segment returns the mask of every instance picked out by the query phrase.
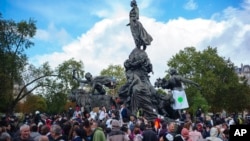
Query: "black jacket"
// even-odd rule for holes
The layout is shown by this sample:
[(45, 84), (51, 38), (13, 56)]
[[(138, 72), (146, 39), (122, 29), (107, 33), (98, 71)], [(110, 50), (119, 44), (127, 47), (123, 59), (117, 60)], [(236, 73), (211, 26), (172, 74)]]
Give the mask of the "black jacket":
[(143, 138), (143, 140), (141, 141), (158, 141), (157, 135), (156, 132), (155, 132), (151, 129), (145, 129), (142, 134)]

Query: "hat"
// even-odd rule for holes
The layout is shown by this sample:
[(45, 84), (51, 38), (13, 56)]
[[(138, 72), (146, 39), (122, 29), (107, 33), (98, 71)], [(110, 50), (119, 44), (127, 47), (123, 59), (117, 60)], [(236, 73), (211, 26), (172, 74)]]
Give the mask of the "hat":
[(181, 135), (184, 137), (189, 137), (189, 133), (188, 129), (184, 128), (181, 130)]
[(36, 111), (35, 114), (40, 114), (40, 112), (38, 111)]
[(111, 124), (113, 128), (114, 127), (120, 127), (120, 124), (118, 120), (113, 119)]

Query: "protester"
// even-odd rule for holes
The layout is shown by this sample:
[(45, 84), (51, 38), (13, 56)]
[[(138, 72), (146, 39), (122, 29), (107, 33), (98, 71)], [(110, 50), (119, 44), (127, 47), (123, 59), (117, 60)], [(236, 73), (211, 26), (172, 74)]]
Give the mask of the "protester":
[(72, 141), (82, 141), (81, 130), (79, 128), (75, 128), (73, 132), (73, 136)]
[(141, 132), (139, 128), (135, 128), (133, 132), (134, 134), (134, 140), (132, 141), (142, 141), (143, 139), (143, 135), (142, 137)]
[(54, 140), (55, 141), (64, 141), (68, 139), (64, 139), (66, 138), (62, 135), (62, 128), (58, 125), (52, 125), (50, 131), (50, 133), (52, 137)]
[(121, 132), (120, 126), (121, 128), (120, 123), (119, 121), (114, 119), (113, 121), (112, 119), (112, 129), (110, 133), (108, 135), (107, 141), (129, 141), (125, 139), (125, 134), (122, 130)]
[(48, 136), (42, 135), (40, 137), (39, 135), (39, 140), (37, 141), (49, 141), (49, 140)]
[(30, 129), (31, 132), (30, 133), (31, 138), (35, 140), (36, 141), (38, 141), (40, 136), (40, 133), (38, 132), (38, 128), (36, 124), (31, 124)]
[(219, 133), (217, 128), (216, 127), (212, 127), (210, 131), (210, 137), (207, 137), (206, 140), (217, 141), (221, 141), (223, 140), (219, 138), (218, 135)]
[(181, 133), (181, 135), (179, 135), (179, 134), (174, 137), (174, 141), (192, 141), (189, 137), (189, 130), (185, 128), (182, 128)]
[(11, 137), (7, 132), (2, 132), (4, 133), (1, 133), (0, 137), (0, 141), (11, 141), (12, 138)]
[(146, 123), (146, 128), (143, 132), (142, 134), (143, 138), (143, 141), (158, 141), (157, 133), (154, 131), (153, 130), (152, 126), (149, 122), (147, 125)]
[(91, 127), (92, 132), (93, 130), (93, 140), (91, 141), (106, 141), (106, 139), (103, 129), (100, 127), (98, 122), (97, 121), (93, 121)]
[(192, 130), (192, 131), (189, 132), (189, 136), (192, 141), (199, 141), (203, 139), (203, 137), (201, 133), (201, 131), (200, 133), (197, 129), (197, 126), (194, 126)]
[(31, 138), (30, 133), (30, 126), (25, 124), (21, 126), (20, 129), (20, 135), (13, 139), (13, 141), (33, 141), (35, 140)]

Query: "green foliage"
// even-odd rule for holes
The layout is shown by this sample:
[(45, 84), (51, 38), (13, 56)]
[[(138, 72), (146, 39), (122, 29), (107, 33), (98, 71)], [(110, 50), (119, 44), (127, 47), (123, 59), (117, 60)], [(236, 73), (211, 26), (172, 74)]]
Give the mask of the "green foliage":
[(51, 114), (55, 114), (58, 113), (63, 112), (64, 106), (66, 104), (67, 96), (65, 93), (63, 93), (62, 85), (61, 84), (56, 82), (55, 80), (51, 78), (47, 78), (45, 82), (43, 83), (46, 83), (46, 87), (43, 87), (43, 93), (42, 93), (46, 100), (45, 99), (48, 109), (47, 107), (47, 112)]
[(46, 100), (47, 108), (48, 106), (47, 113), (51, 114), (55, 114), (64, 112), (64, 107), (67, 101), (67, 94), (61, 93), (57, 92), (59, 93), (57, 93), (53, 91), (50, 94), (45, 96)]
[(75, 89), (79, 84), (74, 80), (72, 79), (72, 75), (73, 69), (77, 70), (78, 72), (78, 77), (82, 78), (84, 73), (84, 69), (83, 71), (84, 66), (82, 61), (75, 61), (73, 58), (66, 61), (65, 61), (61, 64), (59, 64), (55, 71), (56, 71), (57, 74), (59, 74), (57, 82), (58, 81), (60, 81), (61, 85), (64, 85), (61, 87), (66, 90), (65, 92), (71, 89)]
[(232, 112), (237, 112), (242, 111), (248, 109), (249, 109), (250, 105), (250, 96), (249, 98), (250, 93), (250, 89), (248, 85), (239, 83), (237, 84), (234, 85), (236, 86), (232, 86), (228, 88), (226, 92), (223, 93), (223, 99), (226, 99), (222, 104), (223, 107), (227, 107), (225, 109), (229, 112), (234, 113)]
[(122, 66), (118, 65), (109, 65), (107, 69), (103, 69), (100, 74), (103, 76), (108, 76), (112, 77), (116, 80), (117, 84), (115, 88), (107, 93), (112, 94), (114, 94), (112, 95), (117, 96), (118, 89), (123, 85), (126, 83), (125, 69)]
[[(238, 111), (242, 110), (247, 107), (250, 99), (245, 96), (249, 94), (249, 87), (246, 87), (239, 83), (239, 79), (237, 75), (234, 70), (235, 66), (230, 60), (219, 56), (216, 48), (208, 47), (202, 51), (198, 51), (193, 47), (187, 47), (174, 56), (168, 61), (167, 65), (170, 67), (176, 68), (180, 74), (198, 83), (202, 87), (202, 91), (200, 92), (196, 90), (192, 87), (187, 87), (186, 91), (190, 105), (191, 110), (196, 110), (198, 105), (208, 110), (209, 109), (215, 112), (220, 111), (224, 109), (228, 111)], [(236, 94), (238, 98), (242, 97), (241, 103), (238, 102), (232, 105), (234, 99)], [(245, 89), (241, 88), (244, 87)]]
[(35, 113), (35, 111), (45, 112), (47, 109), (47, 105), (45, 99), (46, 98), (44, 98), (40, 95), (30, 95), (26, 97), (26, 101), (24, 103), (23, 108), (21, 112), (26, 113)]
[(42, 95), (45, 97), (47, 106), (48, 107), (47, 112), (52, 114), (59, 113), (63, 112), (65, 110), (65, 106), (67, 103), (68, 98), (68, 94), (70, 94), (71, 90), (78, 88), (78, 83), (72, 79), (72, 73), (74, 69), (78, 70), (78, 75), (79, 77), (83, 77), (83, 72), (84, 74), (83, 67), (83, 63), (80, 61), (76, 61), (73, 59), (69, 59), (58, 65), (55, 70), (52, 70), (48, 63), (44, 63), (43, 68), (36, 72), (38, 73), (42, 73), (40, 72), (47, 73), (51, 73), (58, 74), (57, 77), (51, 78), (53, 77), (47, 77), (40, 82), (43, 87), (39, 88), (38, 87), (37, 93)]
[(13, 96), (14, 84), (22, 84), (23, 82), (22, 73), (24, 70), (27, 64), (27, 57), (24, 51), (34, 45), (31, 39), (35, 35), (36, 31), (36, 28), (35, 21), (31, 19), (27, 20), (29, 21), (24, 21), (16, 22), (12, 20), (7, 20), (0, 16), (0, 72), (0, 103), (5, 103), (4, 106), (0, 105), (0, 111), (5, 112), (10, 111), (14, 108), (12, 107), (18, 102), (14, 102)]
[(189, 96), (187, 97), (190, 104), (191, 102), (192, 104), (189, 110), (191, 114), (192, 113), (196, 113), (194, 112), (199, 108), (200, 108), (205, 112), (209, 112), (207, 111), (211, 108), (210, 107), (207, 101), (202, 95), (201, 93), (195, 93), (195, 95)]

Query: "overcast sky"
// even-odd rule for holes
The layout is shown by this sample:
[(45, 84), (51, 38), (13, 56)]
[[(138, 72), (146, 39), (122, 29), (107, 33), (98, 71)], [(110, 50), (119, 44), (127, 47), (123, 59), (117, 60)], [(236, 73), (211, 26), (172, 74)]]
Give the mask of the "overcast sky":
[[(15, 21), (26, 20), (33, 17), (37, 22), (37, 32), (34, 41), (35, 45), (26, 51), (31, 63), (38, 66), (47, 61), (54, 67), (66, 60), (73, 58), (78, 61), (83, 60), (85, 72), (91, 72), (94, 76), (99, 74), (102, 69), (106, 69), (110, 64), (117, 65), (122, 65), (132, 50), (135, 46), (129, 27), (125, 26), (129, 22), (130, 0), (31, 0), (0, 0), (0, 11), (4, 19), (14, 19)], [(138, 6), (140, 10), (140, 20), (147, 31), (153, 37), (153, 41), (146, 51), (153, 65), (154, 71), (154, 75), (150, 74), (152, 83), (159, 77), (163, 77), (168, 68), (167, 61), (174, 55), (186, 47), (194, 46), (198, 50), (202, 50), (208, 46), (217, 47), (219, 55), (226, 58), (230, 58), (235, 65), (250, 64), (249, 58), (250, 52), (250, 0), (137, 0)]]

